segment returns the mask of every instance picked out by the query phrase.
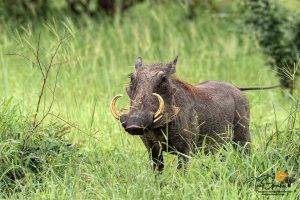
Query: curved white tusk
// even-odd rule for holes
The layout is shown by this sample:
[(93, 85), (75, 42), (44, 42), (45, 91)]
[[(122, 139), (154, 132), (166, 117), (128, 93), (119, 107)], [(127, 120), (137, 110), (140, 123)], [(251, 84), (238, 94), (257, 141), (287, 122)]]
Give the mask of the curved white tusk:
[(111, 101), (110, 106), (110, 110), (112, 114), (114, 117), (115, 118), (118, 120), (120, 119), (121, 113), (120, 111), (116, 110), (116, 101), (121, 97), (123, 96), (119, 94), (120, 95), (116, 95)]
[(157, 111), (155, 112), (154, 117), (154, 122), (158, 121), (161, 117), (162, 116), (161, 114), (163, 113), (165, 105), (164, 107), (164, 101), (162, 97), (158, 94), (157, 93), (153, 93), (153, 95), (157, 97), (159, 102), (159, 106)]

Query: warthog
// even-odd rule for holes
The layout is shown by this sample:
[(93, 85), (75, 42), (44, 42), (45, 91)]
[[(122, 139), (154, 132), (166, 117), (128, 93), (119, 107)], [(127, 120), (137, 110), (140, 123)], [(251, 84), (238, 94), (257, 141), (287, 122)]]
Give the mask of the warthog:
[(150, 157), (153, 162), (153, 169), (160, 171), (164, 169), (163, 151), (174, 153), (178, 155), (178, 168), (187, 163), (190, 153), (196, 151), (198, 147), (203, 147), (205, 152), (212, 152), (216, 147), (225, 142), (230, 141), (236, 146), (244, 147), (246, 152), (250, 152), (249, 115), (249, 106), (248, 101), (239, 88), (224, 82), (214, 81), (207, 81), (196, 85), (192, 85), (179, 79), (174, 75), (177, 61), (177, 56), (174, 60), (166, 64), (158, 63), (147, 65), (143, 65), (141, 57), (137, 59), (135, 65), (135, 70), (130, 76), (131, 79), (130, 84), (127, 88), (127, 93), (130, 99), (130, 110), (126, 113), (117, 110), (115, 105), (117, 100), (121, 95), (115, 96), (111, 102), (111, 111), (115, 118), (121, 122), (126, 132), (133, 135), (139, 135), (149, 152)]

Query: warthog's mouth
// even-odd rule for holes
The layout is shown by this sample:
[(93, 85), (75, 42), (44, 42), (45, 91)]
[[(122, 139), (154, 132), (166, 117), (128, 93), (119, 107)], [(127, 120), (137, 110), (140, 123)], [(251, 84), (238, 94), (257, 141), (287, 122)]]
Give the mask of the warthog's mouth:
[(133, 125), (125, 128), (126, 132), (127, 132), (132, 135), (144, 135), (145, 131), (146, 133), (148, 129), (146, 128), (141, 128), (137, 126)]

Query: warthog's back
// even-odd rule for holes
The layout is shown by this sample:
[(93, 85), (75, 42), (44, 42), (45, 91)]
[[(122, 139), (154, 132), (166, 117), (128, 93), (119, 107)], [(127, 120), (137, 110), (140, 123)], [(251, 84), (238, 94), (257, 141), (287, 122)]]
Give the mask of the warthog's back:
[(200, 83), (195, 85), (195, 87), (199, 89), (200, 91), (211, 94), (212, 96), (219, 97), (230, 95), (244, 97), (243, 93), (236, 87), (230, 84), (225, 82), (215, 81), (206, 81), (202, 83)]

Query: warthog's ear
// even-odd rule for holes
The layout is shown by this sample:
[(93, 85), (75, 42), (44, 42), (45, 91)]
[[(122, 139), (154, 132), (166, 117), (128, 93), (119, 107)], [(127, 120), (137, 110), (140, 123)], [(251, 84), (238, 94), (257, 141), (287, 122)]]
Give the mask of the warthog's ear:
[(173, 61), (170, 62), (166, 64), (166, 65), (168, 69), (168, 73), (172, 74), (176, 72), (176, 66), (178, 58), (178, 56), (176, 56)]
[(142, 58), (140, 57), (138, 57), (135, 62), (135, 69), (137, 69), (141, 67), (142, 67), (143, 63), (142, 62)]

